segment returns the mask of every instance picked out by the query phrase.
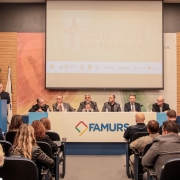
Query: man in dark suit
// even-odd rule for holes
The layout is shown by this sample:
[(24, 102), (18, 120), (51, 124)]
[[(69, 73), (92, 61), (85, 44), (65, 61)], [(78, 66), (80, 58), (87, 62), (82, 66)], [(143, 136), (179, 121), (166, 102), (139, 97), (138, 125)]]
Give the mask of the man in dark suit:
[(154, 103), (152, 106), (152, 111), (155, 112), (166, 112), (166, 111), (170, 110), (169, 104), (164, 103), (164, 98), (161, 96), (159, 96), (157, 100), (157, 103)]
[(86, 94), (85, 97), (85, 101), (81, 102), (77, 111), (80, 112), (82, 112), (86, 110), (86, 105), (88, 108), (90, 104), (90, 106), (89, 110), (92, 112), (99, 112), (99, 110), (96, 102), (92, 101), (91, 100), (91, 96), (88, 94)]
[(63, 96), (61, 95), (60, 94), (57, 98), (57, 102), (56, 103), (52, 105), (53, 109), (53, 111), (57, 112), (61, 112), (65, 111), (69, 112), (73, 112), (77, 109), (75, 109), (72, 107), (71, 107), (69, 103), (64, 103), (63, 100)]
[(109, 97), (109, 101), (104, 103), (104, 105), (102, 109), (102, 112), (120, 112), (121, 111), (120, 104), (116, 103), (115, 100), (115, 95), (112, 95), (112, 93)]
[(37, 99), (37, 104), (33, 105), (29, 111), (30, 112), (47, 112), (49, 110), (49, 106), (45, 104), (44, 99), (40, 97), (40, 98)]
[(133, 111), (132, 112), (134, 111), (139, 112), (141, 112), (141, 108), (140, 104), (135, 102), (136, 100), (136, 95), (130, 95), (129, 98), (129, 102), (127, 103), (125, 103), (124, 107), (124, 111), (127, 112)]
[(145, 115), (142, 113), (140, 112), (136, 114), (135, 117), (136, 125), (130, 126), (129, 126), (124, 133), (124, 137), (126, 140), (130, 140), (130, 142), (132, 142), (132, 138), (135, 133), (140, 132), (147, 132), (147, 127), (144, 122), (145, 120)]
[(153, 167), (156, 173), (157, 177), (157, 179), (160, 179), (161, 172), (163, 168), (162, 168), (165, 163), (169, 160), (175, 158), (180, 158), (180, 137), (178, 134), (179, 130), (177, 125), (178, 124), (173, 121), (165, 121), (164, 123), (163, 121), (162, 134), (162, 135), (155, 137), (153, 143), (151, 147), (147, 152), (142, 158), (142, 164), (145, 169), (149, 167)]
[(3, 86), (0, 82), (0, 100), (5, 100), (6, 99), (7, 100), (7, 104), (11, 103), (10, 102), (10, 97), (8, 92), (3, 91)]

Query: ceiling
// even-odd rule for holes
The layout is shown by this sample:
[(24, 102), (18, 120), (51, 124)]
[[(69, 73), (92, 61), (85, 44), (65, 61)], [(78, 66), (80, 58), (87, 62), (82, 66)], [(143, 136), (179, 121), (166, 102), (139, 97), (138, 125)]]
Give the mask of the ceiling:
[[(0, 0), (0, 3), (45, 3), (46, 0)], [(180, 3), (180, 0), (163, 0), (164, 3)]]

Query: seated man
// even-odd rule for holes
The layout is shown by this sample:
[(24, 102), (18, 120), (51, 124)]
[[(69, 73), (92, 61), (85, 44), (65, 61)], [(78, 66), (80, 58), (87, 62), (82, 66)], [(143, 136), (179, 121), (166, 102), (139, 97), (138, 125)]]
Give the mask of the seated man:
[(1, 82), (0, 84), (0, 98), (1, 100), (5, 100), (6, 99), (7, 100), (7, 104), (11, 103), (10, 102), (10, 97), (8, 92), (3, 91), (3, 86)]
[(64, 96), (61, 95), (57, 96), (57, 102), (56, 103), (52, 105), (53, 109), (53, 111), (58, 112), (66, 111), (69, 112), (73, 112), (77, 109), (72, 108), (69, 103), (64, 103), (63, 101), (63, 97)]
[(80, 112), (85, 111), (86, 110), (85, 106), (87, 105), (85, 104), (90, 104), (90, 108), (91, 112), (99, 112), (99, 110), (96, 102), (92, 101), (91, 100), (91, 96), (88, 94), (86, 94), (85, 97), (85, 101), (80, 103), (79, 107), (77, 111)]
[(159, 137), (154, 138), (153, 144), (151, 147), (143, 157), (142, 160), (142, 164), (145, 169), (149, 167), (153, 167), (156, 173), (157, 177), (157, 179), (160, 179), (160, 176), (163, 165), (169, 160), (173, 158), (180, 158), (180, 137), (178, 134), (178, 128), (177, 124), (173, 121), (166, 121), (164, 122), (163, 123), (162, 132), (162, 136), (157, 136)]
[(129, 102), (127, 103), (125, 103), (124, 107), (124, 111), (127, 112), (132, 111), (141, 112), (141, 108), (140, 104), (135, 102), (136, 100), (136, 95), (130, 95), (129, 98)]
[[(154, 120), (150, 120), (147, 125), (147, 131), (149, 132), (149, 136), (147, 136), (141, 137), (130, 143), (130, 149), (137, 150), (142, 153), (144, 148), (147, 144), (152, 143), (153, 139), (159, 135), (159, 124), (158, 122)], [(130, 165), (133, 175), (134, 173), (134, 155), (131, 155), (130, 158)]]
[(130, 140), (131, 143), (132, 139), (132, 138), (135, 133), (140, 132), (147, 132), (147, 128), (144, 122), (145, 118), (145, 115), (144, 114), (139, 112), (139, 114), (138, 112), (135, 116), (135, 120), (137, 124), (132, 126), (129, 126), (124, 133), (124, 137), (126, 140)]
[(48, 112), (46, 111), (50, 110), (48, 104), (47, 106), (44, 102), (44, 99), (40, 97), (40, 98), (37, 99), (37, 104), (33, 105), (31, 109), (30, 108), (29, 112)]
[(112, 95), (112, 93), (109, 97), (109, 101), (104, 103), (104, 105), (102, 109), (102, 112), (120, 112), (121, 111), (120, 104), (116, 103), (115, 100), (115, 95)]
[(164, 103), (164, 99), (162, 96), (158, 97), (157, 102), (158, 103), (154, 103), (152, 106), (152, 111), (155, 112), (164, 112), (170, 110), (169, 104)]
[[(177, 123), (176, 119), (177, 119), (176, 111), (174, 110), (169, 110), (167, 113), (167, 119), (170, 120), (175, 121), (173, 122)], [(159, 130), (159, 134), (163, 135), (162, 134), (162, 125)], [(178, 124), (177, 124), (179, 129), (179, 133), (180, 131), (180, 125)]]

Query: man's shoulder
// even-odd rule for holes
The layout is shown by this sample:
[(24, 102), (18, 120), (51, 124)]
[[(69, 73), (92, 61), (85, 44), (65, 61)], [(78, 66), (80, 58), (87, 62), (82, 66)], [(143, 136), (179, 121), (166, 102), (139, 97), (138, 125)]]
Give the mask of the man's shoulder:
[(123, 105), (127, 106), (125, 105), (130, 105), (130, 102), (128, 102)]
[(2, 94), (5, 95), (9, 95), (9, 93), (5, 91), (2, 91)]
[(57, 106), (57, 103), (55, 103), (53, 104), (51, 105), (55, 107)]
[(90, 102), (93, 104), (97, 104), (97, 102), (93, 101)]
[(140, 103), (135, 102), (135, 106), (136, 105), (140, 106)]

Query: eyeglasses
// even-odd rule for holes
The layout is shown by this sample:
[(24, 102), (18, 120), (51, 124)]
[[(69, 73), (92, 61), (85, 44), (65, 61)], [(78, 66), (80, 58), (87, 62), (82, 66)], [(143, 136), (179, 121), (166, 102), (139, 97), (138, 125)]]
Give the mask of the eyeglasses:
[(157, 100), (157, 102), (164, 102), (161, 100)]

